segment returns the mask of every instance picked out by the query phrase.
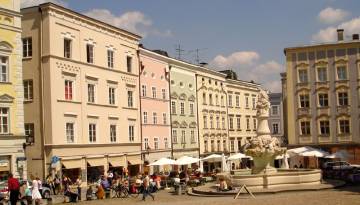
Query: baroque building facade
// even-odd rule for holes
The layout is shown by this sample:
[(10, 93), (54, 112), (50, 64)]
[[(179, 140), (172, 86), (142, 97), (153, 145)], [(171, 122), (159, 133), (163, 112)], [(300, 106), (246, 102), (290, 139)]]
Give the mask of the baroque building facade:
[(132, 174), (139, 172), (141, 161), (140, 111), (139, 84), (139, 62), (138, 51), (140, 36), (115, 27), (54, 4), (46, 3), (38, 6), (22, 9), (23, 21), (23, 39), (31, 39), (33, 48), (32, 54), (23, 59), (24, 70), (23, 77), (33, 85), (28, 87), (33, 96), (25, 105), (25, 123), (31, 125), (34, 135), (34, 140), (31, 146), (27, 147), (26, 152), (29, 165), (29, 175), (45, 178), (47, 174), (56, 172), (72, 178), (81, 176), (83, 182), (90, 182), (109, 170), (114, 170), (120, 174), (127, 167)]
[(338, 42), (285, 48), (286, 62), (286, 74), (282, 74), (283, 92), (285, 97), (286, 107), (285, 111), (287, 122), (287, 134), (288, 142), (290, 147), (307, 145), (319, 147), (331, 152), (343, 149), (348, 151), (350, 163), (360, 163), (360, 152), (359, 145), (360, 141), (359, 116), (359, 105), (360, 93), (359, 89), (360, 69), (359, 61), (360, 45), (359, 36), (355, 34), (351, 40), (345, 40), (343, 35), (344, 30), (338, 29)]
[(273, 137), (277, 137), (282, 143), (282, 144), (286, 144), (286, 142), (284, 136), (284, 129), (283, 122), (284, 124), (283, 112), (283, 108), (282, 93), (269, 93), (269, 98), (271, 106), (270, 111), (270, 115), (268, 121), (270, 130)]
[(15, 177), (26, 179), (26, 175), (27, 169), (24, 152), (26, 144), (24, 125), (24, 111), (23, 107), (24, 97), (24, 92), (22, 78), (22, 53), (21, 30), (20, 0), (3, 0), (0, 5), (0, 182), (7, 179), (9, 173), (13, 173)]

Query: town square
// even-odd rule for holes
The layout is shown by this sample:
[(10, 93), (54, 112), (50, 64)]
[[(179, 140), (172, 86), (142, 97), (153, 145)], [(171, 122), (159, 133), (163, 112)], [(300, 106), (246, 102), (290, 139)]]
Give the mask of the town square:
[(83, 204), (204, 204), (360, 204), (360, 29), (359, 2), (355, 0), (279, 1), (265, 1), (201, 0), (195, 1), (37, 0), (0, 0), (0, 204), (9, 205), (78, 203)]

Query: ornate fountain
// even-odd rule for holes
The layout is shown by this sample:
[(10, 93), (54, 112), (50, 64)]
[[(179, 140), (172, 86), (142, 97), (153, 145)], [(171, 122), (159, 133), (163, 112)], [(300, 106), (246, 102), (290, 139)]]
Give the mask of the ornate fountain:
[(286, 148), (280, 147), (280, 143), (278, 139), (270, 135), (270, 130), (268, 124), (269, 113), (270, 107), (269, 97), (266, 91), (260, 90), (256, 107), (257, 109), (257, 117), (258, 123), (257, 132), (257, 136), (250, 140), (245, 147), (246, 150), (246, 154), (253, 157), (254, 165), (252, 170), (252, 174), (261, 174), (259, 173), (267, 174), (276, 172), (276, 169), (274, 167), (274, 161), (276, 156), (286, 153)]

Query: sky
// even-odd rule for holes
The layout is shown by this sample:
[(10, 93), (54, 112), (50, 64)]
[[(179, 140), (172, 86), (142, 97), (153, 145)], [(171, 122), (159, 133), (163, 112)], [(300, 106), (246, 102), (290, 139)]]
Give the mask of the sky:
[[(239, 79), (248, 81), (253, 80), (272, 92), (281, 92), (280, 73), (284, 72), (285, 58), (283, 48), (301, 45), (335, 41), (337, 28), (345, 28), (345, 37), (350, 38), (353, 33), (360, 33), (360, 0), (239, 0), (140, 0), (50, 0), (50, 1), (89, 16), (141, 35), (143, 37), (141, 42), (147, 49), (159, 49), (167, 51), (171, 57), (179, 57), (175, 49), (179, 44), (182, 50), (180, 58), (196, 64), (196, 49), (198, 49), (199, 61), (209, 63), (209, 67), (216, 70), (231, 69), (237, 72)], [(21, 0), (22, 7), (32, 6), (40, 3), (47, 2), (47, 0)]]

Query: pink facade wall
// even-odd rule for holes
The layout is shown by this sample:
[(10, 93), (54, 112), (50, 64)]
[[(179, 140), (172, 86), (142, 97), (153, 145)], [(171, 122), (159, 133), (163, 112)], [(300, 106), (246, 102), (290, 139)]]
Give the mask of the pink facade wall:
[[(148, 143), (151, 149), (154, 150), (154, 139), (155, 137), (159, 139), (159, 150), (165, 150), (164, 138), (167, 138), (168, 142), (167, 150), (171, 149), (170, 123), (169, 100), (169, 87), (168, 80), (166, 76), (166, 72), (167, 63), (161, 61), (154, 58), (150, 57), (145, 54), (140, 54), (140, 60), (142, 64), (142, 70), (140, 76), (141, 121), (142, 123), (142, 148), (145, 149), (144, 139), (147, 138), (149, 139)], [(157, 124), (153, 124), (153, 112), (157, 112)], [(146, 95), (145, 98), (142, 94), (142, 85), (146, 85)], [(156, 87), (156, 98), (153, 98), (152, 91), (152, 87)], [(147, 124), (144, 123), (144, 118), (143, 113), (147, 111)], [(166, 124), (163, 123), (163, 113), (166, 113)], [(163, 99), (162, 89), (165, 89), (166, 97), (167, 98)]]

